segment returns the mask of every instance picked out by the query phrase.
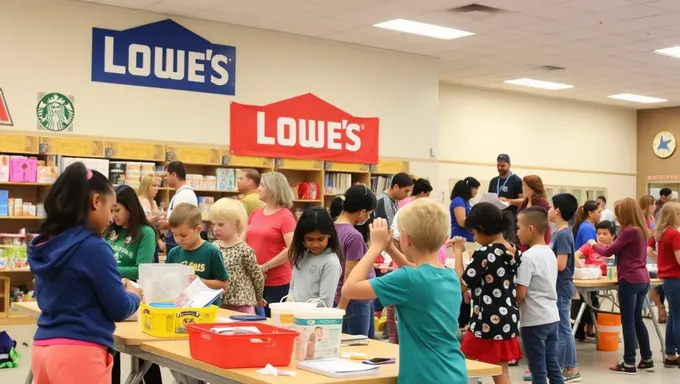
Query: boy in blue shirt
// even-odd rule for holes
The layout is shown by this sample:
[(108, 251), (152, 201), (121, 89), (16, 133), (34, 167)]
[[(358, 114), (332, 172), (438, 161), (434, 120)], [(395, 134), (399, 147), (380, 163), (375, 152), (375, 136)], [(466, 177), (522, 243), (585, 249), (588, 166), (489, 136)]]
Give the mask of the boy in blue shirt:
[[(395, 305), (398, 333), (400, 338), (399, 383), (426, 384), (430, 383), (465, 384), (468, 380), (466, 365), (457, 336), (457, 323), (462, 297), (459, 280), (454, 270), (445, 267), (438, 261), (437, 252), (450, 234), (450, 222), (448, 214), (442, 206), (428, 199), (420, 199), (400, 209), (398, 225), (400, 234), (399, 241), (403, 254), (393, 245), (386, 220), (377, 217), (370, 226), (371, 245), (367, 253), (352, 270), (342, 287), (342, 297), (359, 300), (378, 299), (385, 305)], [(402, 267), (382, 277), (366, 280), (376, 258), (384, 249)]]

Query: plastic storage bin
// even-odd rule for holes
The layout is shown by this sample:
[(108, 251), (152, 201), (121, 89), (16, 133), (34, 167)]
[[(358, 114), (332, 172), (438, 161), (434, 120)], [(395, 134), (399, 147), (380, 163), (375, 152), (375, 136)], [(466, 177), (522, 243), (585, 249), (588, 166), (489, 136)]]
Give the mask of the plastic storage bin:
[[(294, 345), (298, 332), (258, 322), (239, 322), (235, 323), (191, 324), (187, 325), (189, 333), (190, 355), (195, 359), (224, 369), (247, 368), (262, 368), (269, 364), (273, 366), (282, 367), (290, 365)], [(217, 327), (233, 327), (248, 326), (255, 327), (262, 333), (257, 335), (221, 335), (210, 331), (210, 328)]]
[(190, 276), (194, 274), (193, 268), (189, 266), (178, 264), (141, 264), (139, 267), (139, 278), (138, 282), (144, 293), (144, 303), (169, 302), (174, 301), (179, 294), (191, 283)]
[(213, 306), (198, 308), (177, 308), (168, 306), (168, 308), (158, 307), (154, 307), (143, 302), (140, 307), (140, 322), (142, 331), (152, 336), (160, 338), (179, 338), (188, 336), (186, 325), (196, 323), (211, 323), (215, 321), (218, 313), (218, 307)]

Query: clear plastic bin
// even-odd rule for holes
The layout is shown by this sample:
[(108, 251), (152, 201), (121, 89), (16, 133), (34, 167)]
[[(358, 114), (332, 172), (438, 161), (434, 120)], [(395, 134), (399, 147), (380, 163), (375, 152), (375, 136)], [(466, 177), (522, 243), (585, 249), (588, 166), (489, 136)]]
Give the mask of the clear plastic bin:
[(190, 283), (190, 276), (194, 274), (193, 268), (189, 266), (178, 264), (141, 264), (139, 267), (139, 278), (138, 282), (143, 291), (144, 302), (148, 304), (158, 302), (172, 302)]

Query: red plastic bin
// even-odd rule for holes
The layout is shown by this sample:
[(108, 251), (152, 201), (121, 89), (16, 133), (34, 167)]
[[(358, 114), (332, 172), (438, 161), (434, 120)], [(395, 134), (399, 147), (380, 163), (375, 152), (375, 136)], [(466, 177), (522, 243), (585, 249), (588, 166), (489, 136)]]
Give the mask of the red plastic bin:
[[(186, 325), (192, 358), (224, 369), (245, 368), (263, 368), (268, 364), (279, 367), (289, 365), (292, 357), (295, 340), (299, 333), (286, 329), (259, 322), (237, 322), (235, 323), (199, 323)], [(257, 335), (222, 335), (209, 331), (214, 327), (239, 327), (242, 326), (250, 326), (255, 327), (262, 333)]]

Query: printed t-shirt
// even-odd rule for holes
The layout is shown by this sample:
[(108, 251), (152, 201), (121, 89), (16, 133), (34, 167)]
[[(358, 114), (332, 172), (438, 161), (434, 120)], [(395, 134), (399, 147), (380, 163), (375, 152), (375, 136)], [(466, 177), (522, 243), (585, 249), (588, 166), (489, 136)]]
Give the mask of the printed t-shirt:
[[(340, 300), (342, 287), (344, 283), (345, 270), (346, 262), (351, 261), (357, 262), (362, 259), (368, 250), (367, 246), (363, 239), (362, 235), (350, 224), (340, 223), (336, 223), (335, 226), (340, 246), (342, 248), (344, 256), (344, 260), (342, 263), (342, 272), (336, 292), (335, 299), (336, 305)], [(367, 277), (369, 279), (375, 278), (375, 272), (373, 268), (371, 268)]]
[[(296, 220), (290, 209), (282, 208), (270, 215), (264, 215), (264, 208), (258, 208), (253, 211), (249, 217), (245, 240), (248, 245), (254, 250), (259, 265), (262, 265), (271, 260), (282, 251), (286, 248), (286, 246), (283, 235), (294, 231), (296, 226)], [(270, 269), (266, 274), (265, 286), (282, 286), (290, 284), (292, 276), (292, 268), (290, 263), (286, 262), (281, 265)]]
[(474, 238), (473, 234), (465, 228), (460, 226), (457, 221), (454, 212), (454, 208), (461, 207), (465, 209), (465, 216), (467, 217), (471, 209), (470, 201), (466, 201), (461, 197), (459, 196), (454, 198), (451, 202), (450, 206), (451, 224), (451, 237), (459, 236), (465, 238), (469, 242), (473, 242)]
[(585, 257), (584, 265), (588, 266), (599, 267), (602, 271), (603, 275), (607, 275), (607, 265), (606, 258), (595, 252), (591, 246), (585, 243), (579, 250)]
[(179, 246), (172, 249), (169, 253), (166, 260), (166, 264), (175, 264), (187, 265), (193, 268), (196, 275), (202, 279), (211, 280), (218, 280), (225, 281), (229, 279), (224, 263), (221, 252), (214, 246), (205, 240), (202, 245), (193, 250), (187, 250)]
[(674, 252), (680, 249), (680, 233), (674, 228), (667, 228), (663, 234), (662, 241), (657, 244), (653, 236), (649, 239), (648, 246), (657, 249), (658, 262), (657, 262), (659, 278), (667, 278), (680, 279), (680, 265), (678, 262)]
[(399, 337), (399, 383), (436, 384), (434, 383), (466, 384), (468, 379), (464, 355), (460, 350), (460, 344), (456, 335), (458, 329), (450, 324), (457, 324), (462, 298), (460, 283), (454, 271), (449, 268), (438, 268), (428, 265), (423, 265), (416, 267), (404, 267), (378, 278), (369, 281), (377, 297), (384, 306), (394, 305), (396, 314), (399, 319), (397, 326)]
[(527, 287), (526, 295), (519, 309), (520, 309), (521, 327), (530, 327), (559, 322), (559, 314), (557, 306), (557, 293), (556, 289), (558, 276), (556, 256), (552, 249), (546, 245), (541, 246), (533, 246), (522, 254), (522, 260), (517, 273), (517, 284)]
[(139, 264), (153, 263), (156, 246), (156, 238), (154, 230), (149, 226), (144, 225), (140, 229), (140, 233), (137, 240), (129, 238), (127, 230), (123, 228), (119, 228), (110, 234), (107, 240), (113, 251), (121, 277), (136, 281), (139, 277)]

